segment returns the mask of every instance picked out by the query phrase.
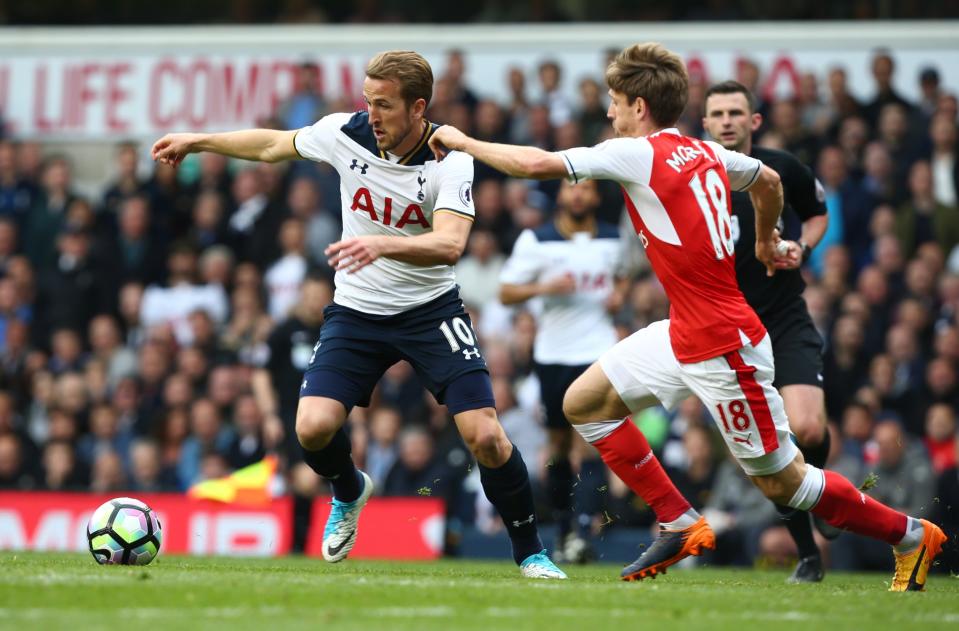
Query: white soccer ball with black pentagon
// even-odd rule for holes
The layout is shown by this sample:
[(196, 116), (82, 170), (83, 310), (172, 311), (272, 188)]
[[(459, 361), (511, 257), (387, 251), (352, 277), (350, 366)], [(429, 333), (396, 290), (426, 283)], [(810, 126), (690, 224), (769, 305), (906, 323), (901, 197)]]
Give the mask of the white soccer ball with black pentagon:
[(161, 525), (154, 512), (144, 503), (133, 498), (121, 497), (109, 500), (100, 506), (92, 515), (87, 526), (87, 534), (90, 551), (99, 564), (148, 565), (158, 554), (161, 543)]

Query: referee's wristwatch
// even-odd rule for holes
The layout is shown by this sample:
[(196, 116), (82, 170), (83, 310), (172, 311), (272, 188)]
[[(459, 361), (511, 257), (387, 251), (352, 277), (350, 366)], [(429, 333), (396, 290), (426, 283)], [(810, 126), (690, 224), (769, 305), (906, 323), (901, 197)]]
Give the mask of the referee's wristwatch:
[(812, 248), (809, 244), (804, 241), (799, 241), (798, 243), (801, 248), (801, 264), (805, 264), (809, 258), (812, 252)]

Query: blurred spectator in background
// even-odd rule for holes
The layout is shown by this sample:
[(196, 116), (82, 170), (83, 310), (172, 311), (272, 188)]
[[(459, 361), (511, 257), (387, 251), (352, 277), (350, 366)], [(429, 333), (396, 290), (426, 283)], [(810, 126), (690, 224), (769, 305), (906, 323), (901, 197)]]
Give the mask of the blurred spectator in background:
[(177, 469), (177, 475), (181, 488), (185, 489), (202, 479), (209, 479), (202, 473), (203, 461), (208, 454), (217, 454), (223, 457), (228, 452), (236, 434), (230, 426), (226, 426), (216, 405), (209, 398), (202, 398), (193, 402), (190, 408), (190, 435), (184, 440), (180, 451)]
[(118, 202), (116, 211), (119, 224), (118, 237), (115, 243), (111, 244), (117, 256), (111, 256), (110, 271), (119, 282), (135, 281), (148, 285), (161, 282), (165, 272), (164, 254), (166, 247), (161, 235), (152, 226), (151, 211), (147, 196), (129, 196)]
[(413, 425), (403, 430), (400, 435), (398, 458), (387, 475), (382, 494), (386, 496), (430, 496), (443, 499), (450, 496), (453, 479), (443, 460), (436, 457), (434, 440), (425, 428)]
[(553, 60), (547, 60), (539, 64), (538, 73), (542, 95), (542, 102), (548, 110), (548, 124), (554, 127), (560, 127), (571, 121), (573, 109), (571, 104), (561, 88), (562, 71), (558, 63)]
[(288, 98), (279, 105), (275, 116), (281, 123), (283, 129), (298, 129), (312, 125), (326, 114), (326, 102), (320, 91), (320, 68), (315, 62), (303, 62), (297, 67), (294, 91)]
[(460, 285), (460, 294), (465, 304), (469, 306), (481, 307), (497, 300), (499, 288), (499, 274), (506, 257), (498, 250), (496, 238), (491, 231), (483, 229), (474, 229), (469, 238), (466, 255), (455, 265), (456, 280)]
[(950, 208), (954, 211), (959, 203), (959, 153), (957, 149), (957, 124), (954, 112), (950, 115), (943, 112), (935, 115), (930, 123), (929, 134), (932, 145), (932, 157), (931, 162), (935, 200), (939, 203)]
[(23, 241), (25, 252), (36, 269), (43, 271), (55, 267), (57, 256), (56, 247), (57, 241), (56, 236), (61, 230), (65, 217), (67, 208), (75, 197), (72, 184), (71, 166), (67, 158), (60, 156), (52, 156), (44, 162), (42, 169), (41, 189), (24, 221)]
[(56, 440), (48, 442), (44, 447), (42, 456), (43, 478), (42, 486), (44, 490), (55, 491), (81, 491), (86, 487), (87, 481), (82, 468), (79, 464), (72, 444), (66, 441)]
[(934, 194), (932, 169), (927, 161), (916, 161), (908, 173), (909, 199), (899, 207), (896, 213), (895, 235), (899, 240), (904, 254), (910, 258), (923, 243), (936, 242), (944, 252), (950, 252), (959, 242), (959, 211), (954, 207), (948, 207), (937, 201)]
[(454, 49), (447, 52), (446, 66), (441, 80), (445, 82), (450, 97), (453, 102), (464, 105), (471, 115), (476, 108), (479, 100), (473, 91), (466, 85), (464, 77), (465, 73), (465, 57), (463, 51), (458, 49)]
[(148, 183), (139, 177), (138, 168), (139, 164), (138, 147), (134, 142), (121, 142), (116, 148), (115, 178), (108, 183), (102, 197), (100, 212), (115, 224), (121, 203), (128, 198), (148, 194)]
[(933, 67), (925, 67), (920, 71), (919, 78), (920, 98), (917, 104), (917, 108), (926, 123), (932, 117), (938, 106), (938, 102), (941, 95), (941, 78), (937, 69)]
[(367, 443), (364, 469), (371, 477), (377, 489), (385, 488), (385, 483), (388, 475), (397, 461), (399, 452), (398, 439), (403, 423), (402, 417), (398, 409), (391, 406), (384, 405), (377, 408), (371, 412), (369, 419), (369, 439)]
[(955, 412), (952, 406), (940, 403), (930, 407), (926, 414), (924, 443), (930, 457), (932, 467), (937, 475), (957, 465), (956, 443), (958, 438)]
[(174, 469), (163, 465), (159, 448), (156, 442), (148, 439), (138, 439), (133, 442), (130, 447), (129, 479), (131, 490), (150, 493), (178, 491)]
[(886, 105), (893, 103), (901, 105), (911, 110), (910, 103), (896, 91), (893, 84), (895, 68), (895, 63), (888, 50), (879, 50), (874, 54), (871, 64), (871, 69), (875, 85), (875, 96), (864, 108), (864, 114), (868, 122), (874, 129), (877, 125), (882, 108)]
[(0, 217), (14, 221), (18, 225), (23, 225), (27, 214), (33, 205), (33, 199), (36, 194), (36, 188), (22, 177), (17, 164), (17, 148), (13, 141), (0, 139)]
[(282, 322), (287, 316), (289, 311), (297, 301), (298, 290), (307, 272), (308, 263), (305, 254), (305, 236), (303, 223), (298, 218), (288, 218), (281, 224), (278, 238), (283, 255), (269, 267), (264, 275), (264, 283), (269, 299), (269, 315), (276, 322)]
[(32, 329), (34, 344), (42, 348), (48, 345), (52, 331), (63, 328), (85, 331), (94, 314), (114, 311), (117, 297), (116, 288), (110, 281), (110, 275), (103, 265), (91, 258), (90, 237), (86, 230), (67, 224), (55, 239), (59, 255), (53, 267), (41, 272), (37, 282), (37, 292)]
[(139, 319), (148, 329), (157, 325), (167, 325), (173, 328), (178, 343), (189, 346), (193, 341), (193, 333), (187, 317), (196, 310), (204, 310), (212, 317), (215, 323), (224, 322), (228, 313), (227, 297), (223, 287), (214, 284), (204, 285), (197, 284), (197, 253), (187, 244), (181, 243), (172, 245), (167, 258), (168, 279), (166, 287), (150, 286), (144, 291), (140, 307)]

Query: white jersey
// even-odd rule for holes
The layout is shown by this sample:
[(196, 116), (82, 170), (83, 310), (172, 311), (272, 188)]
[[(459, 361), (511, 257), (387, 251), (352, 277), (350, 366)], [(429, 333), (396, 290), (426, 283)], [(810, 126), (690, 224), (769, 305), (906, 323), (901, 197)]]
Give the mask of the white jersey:
[(576, 278), (576, 290), (570, 294), (538, 297), (542, 305), (534, 347), (534, 360), (541, 364), (580, 365), (592, 363), (618, 341), (610, 314), (606, 311), (606, 303), (613, 290), (616, 276), (621, 268), (622, 253), (617, 227), (600, 222), (595, 236), (584, 232), (574, 234), (568, 239), (561, 235), (553, 223), (532, 230), (528, 229), (521, 233), (500, 275), (500, 283), (516, 285), (549, 281), (568, 274)]
[[(396, 162), (392, 162), (376, 146), (367, 112), (330, 114), (309, 127), (299, 130), (294, 138), (294, 148), (302, 157), (331, 164), (339, 174), (342, 209), (343, 238), (374, 234), (394, 236), (412, 236), (432, 231), (434, 211), (451, 212), (472, 219), (474, 215), (472, 196), (473, 162), (469, 155), (453, 151), (441, 162), (437, 162), (426, 142), (437, 127), (430, 124), (415, 148)], [(447, 265), (422, 266), (382, 257), (355, 273), (336, 272), (334, 303), (366, 313), (380, 315), (394, 315), (431, 301), (455, 286), (454, 267)]]

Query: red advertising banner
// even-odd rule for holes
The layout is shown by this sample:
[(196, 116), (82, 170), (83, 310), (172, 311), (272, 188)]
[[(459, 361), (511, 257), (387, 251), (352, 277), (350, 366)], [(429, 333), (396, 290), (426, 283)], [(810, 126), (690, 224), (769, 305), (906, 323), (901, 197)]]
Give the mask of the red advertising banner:
[[(445, 507), (442, 501), (434, 498), (374, 498), (364, 508), (359, 519), (359, 532), (355, 547), (350, 554), (351, 558), (405, 559), (430, 559), (439, 557), (442, 553), (445, 528)], [(321, 556), (322, 534), (331, 508), (328, 502), (317, 500), (314, 504), (310, 531), (306, 551), (310, 556)]]
[[(250, 556), (273, 556), (288, 553), (291, 547), (292, 501), (288, 498), (273, 499), (269, 506), (258, 508), (239, 507), (188, 498), (178, 494), (143, 494), (136, 497), (146, 503), (156, 512), (162, 527), (162, 552), (176, 554)], [(87, 550), (86, 525), (93, 510), (113, 496), (75, 493), (38, 493), (0, 492), (0, 550), (73, 551)]]
[[(290, 553), (292, 541), (293, 502), (289, 497), (275, 498), (265, 507), (245, 507), (191, 499), (181, 494), (137, 494), (136, 498), (148, 504), (157, 514), (162, 527), (162, 552), (171, 554), (243, 556), (275, 556)], [(0, 492), (0, 550), (65, 551), (87, 551), (86, 525), (94, 510), (101, 504), (115, 496), (82, 493)], [(365, 507), (360, 520), (362, 531), (350, 558), (411, 559), (429, 559), (441, 556), (445, 526), (445, 507), (442, 501), (432, 498), (374, 498)], [(331, 507), (325, 497), (314, 502), (311, 528), (306, 553), (321, 557), (322, 532)]]

